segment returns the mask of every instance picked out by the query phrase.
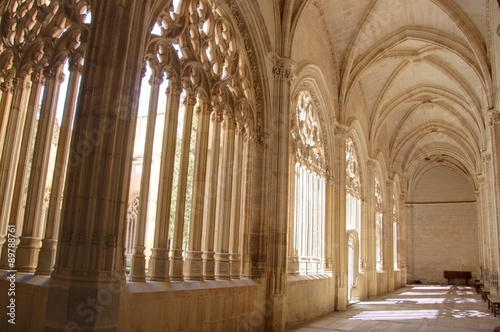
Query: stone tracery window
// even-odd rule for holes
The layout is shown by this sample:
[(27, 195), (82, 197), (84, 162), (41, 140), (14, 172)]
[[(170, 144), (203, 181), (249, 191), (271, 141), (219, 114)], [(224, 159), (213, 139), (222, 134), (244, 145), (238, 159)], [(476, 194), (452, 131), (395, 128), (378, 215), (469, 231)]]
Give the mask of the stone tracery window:
[[(247, 174), (242, 173), (244, 162), (248, 160), (250, 141), (261, 122), (253, 112), (254, 96), (251, 73), (245, 49), (233, 24), (229, 21), (223, 8), (212, 0), (180, 0), (167, 2), (153, 27), (145, 56), (146, 68), (140, 100), (145, 100), (138, 112), (147, 124), (142, 137), (136, 137), (141, 143), (141, 158), (140, 197), (137, 233), (130, 280), (144, 281), (144, 255), (149, 255), (144, 249), (151, 247), (148, 271), (150, 280), (164, 280), (166, 275), (171, 280), (227, 279), (241, 276), (240, 224), (242, 209)], [(146, 221), (154, 239), (149, 247), (146, 241)]]
[[(23, 230), (19, 229), (19, 251), (26, 251), (17, 263), (19, 271), (32, 272), (36, 269), (38, 274), (50, 274), (55, 253), (50, 244), (56, 240), (62, 199), (66, 166), (74, 168), (79, 162), (69, 157), (69, 147), (81, 73), (91, 19), (89, 0), (64, 1), (60, 0), (8, 0), (0, 3), (0, 26), (2, 37), (0, 45), (0, 140), (4, 143), (0, 149), (0, 172), (7, 175), (0, 180), (0, 235), (4, 236), (7, 225), (23, 225)], [(41, 249), (33, 243), (45, 239)], [(52, 193), (43, 201), (43, 193), (47, 190)], [(36, 267), (37, 253), (40, 257)]]
[(325, 232), (325, 194), (326, 170), (324, 150), (318, 118), (318, 110), (313, 103), (311, 95), (306, 91), (301, 91), (294, 101), (291, 131), (292, 148), (291, 167), (294, 171), (290, 182), (293, 207), (290, 214), (290, 220), (291, 224), (289, 228), (290, 237), (289, 254), (289, 274), (311, 274), (322, 273), (324, 268)]

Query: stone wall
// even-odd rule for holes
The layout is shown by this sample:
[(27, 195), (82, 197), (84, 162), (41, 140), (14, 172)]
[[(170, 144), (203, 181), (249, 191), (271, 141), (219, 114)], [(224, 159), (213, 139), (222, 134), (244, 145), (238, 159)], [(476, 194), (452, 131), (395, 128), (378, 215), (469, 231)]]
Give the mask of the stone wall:
[[(413, 206), (414, 278), (419, 280), (423, 283), (430, 284), (430, 283), (443, 284), (447, 283), (447, 279), (443, 279), (443, 271), (450, 270), (471, 271), (474, 280), (479, 269), (479, 252), (477, 226), (476, 203), (445, 203), (441, 204), (425, 204)], [(458, 284), (464, 280), (456, 280)]]
[(119, 325), (118, 330), (123, 332), (136, 331), (259, 331), (263, 329), (265, 317), (265, 302), (262, 286), (251, 280), (229, 280), (225, 281), (200, 281), (170, 282), (126, 283), (126, 293), (121, 297)]
[(287, 305), (286, 326), (292, 326), (301, 322), (309, 320), (330, 312), (334, 311), (335, 301), (335, 279), (329, 276), (289, 276), (287, 287)]
[[(125, 332), (134, 331), (260, 331), (264, 328), (265, 314), (265, 300), (262, 286), (251, 280), (229, 280), (228, 281), (166, 282), (128, 283), (122, 288), (120, 296), (119, 321), (118, 331)], [(7, 319), (0, 320), (0, 331), (23, 332), (40, 332), (44, 331), (50, 277), (44, 276), (38, 276), (18, 273), (16, 277), (16, 325), (8, 324)], [(6, 295), (9, 284), (3, 273), (0, 278), (0, 291)], [(88, 315), (91, 308), (89, 302), (75, 308), (83, 315)], [(97, 308), (106, 309), (106, 296), (102, 296), (95, 303)], [(0, 296), (0, 303), (3, 308), (7, 308), (8, 296)], [(77, 331), (79, 326), (66, 325), (67, 331)], [(1, 313), (6, 317), (5, 309)]]

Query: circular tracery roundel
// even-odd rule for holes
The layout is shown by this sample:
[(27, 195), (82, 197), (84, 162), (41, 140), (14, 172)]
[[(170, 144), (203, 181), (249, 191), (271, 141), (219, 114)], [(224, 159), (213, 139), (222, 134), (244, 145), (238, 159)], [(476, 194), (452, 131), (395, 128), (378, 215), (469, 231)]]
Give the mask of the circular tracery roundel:
[(298, 162), (305, 166), (310, 168), (322, 174), (326, 171), (324, 151), (323, 143), (321, 139), (321, 132), (314, 104), (308, 91), (302, 91), (296, 96), (294, 112), (292, 119), (292, 129), (291, 131), (294, 151)]

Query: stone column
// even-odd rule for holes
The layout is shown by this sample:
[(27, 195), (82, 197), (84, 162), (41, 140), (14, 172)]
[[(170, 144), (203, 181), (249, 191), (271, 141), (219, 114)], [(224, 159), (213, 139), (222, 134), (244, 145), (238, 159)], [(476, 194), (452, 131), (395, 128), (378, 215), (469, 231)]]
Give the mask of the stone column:
[(326, 200), (325, 223), (325, 267), (327, 272), (331, 272), (333, 277), (335, 274), (335, 267), (334, 263), (335, 251), (334, 245), (335, 239), (334, 228), (334, 220), (335, 190), (335, 182), (333, 177), (328, 177), (325, 184), (326, 185), (325, 202)]
[[(2, 225), (2, 234), (6, 235), (7, 226), (10, 214), (10, 209), (12, 202), (14, 186), (14, 182), (16, 177), (16, 164), (19, 158), (22, 130), (26, 113), (26, 104), (30, 89), (29, 79), (26, 77), (21, 78), (15, 78), (13, 81), (13, 88), (11, 106), (7, 123), (7, 127), (3, 143), (3, 148), (0, 163), (0, 221)], [(17, 225), (16, 232), (20, 233), (22, 225)]]
[(486, 151), (482, 156), (484, 175), (485, 180), (484, 184), (485, 194), (485, 208), (484, 212), (487, 220), (485, 232), (487, 247), (485, 251), (486, 260), (485, 269), (485, 287), (489, 288), (492, 294), (496, 295), (498, 291), (498, 274), (499, 270), (498, 253), (498, 221), (495, 197), (495, 185), (497, 180), (495, 178), (496, 170), (493, 168), (492, 155)]
[(405, 203), (405, 208), (403, 212), (405, 214), (406, 218), (405, 226), (406, 230), (406, 256), (407, 278), (407, 282), (413, 283), (415, 279), (414, 270), (414, 239), (413, 241), (414, 233), (414, 229), (413, 225), (414, 221), (413, 215), (414, 213), (413, 204), (409, 203)]
[(484, 265), (485, 259), (485, 251), (486, 241), (484, 236), (485, 222), (483, 211), (483, 198), (481, 192), (481, 188), (484, 182), (484, 178), (482, 175), (478, 175), (478, 185), (479, 189), (475, 191), (475, 195), (477, 207), (478, 232), (479, 254), (479, 268), (477, 272), (477, 279), (484, 281), (483, 272)]
[(266, 319), (267, 330), (276, 331), (284, 330), (286, 323), (286, 295), (287, 247), (288, 199), (290, 143), (290, 120), (291, 84), (295, 77), (296, 64), (291, 59), (275, 55), (273, 68), (274, 80), (272, 93), (273, 99), (273, 107), (268, 129), (272, 143), (267, 146), (269, 159), (267, 167), (268, 176), (266, 192), (268, 198), (265, 203), (265, 210), (268, 214), (263, 221), (268, 225), (268, 256), (267, 260), (268, 272), (268, 303), (269, 313)]
[(184, 278), (187, 280), (203, 280), (202, 246), (201, 248), (203, 229), (203, 222), (205, 193), (207, 170), (209, 127), (210, 108), (208, 106), (206, 101), (199, 101), (196, 110), (196, 115), (198, 118), (198, 129), (196, 138), (195, 161), (193, 179), (192, 199), (189, 234), (189, 243), (186, 260), (184, 266)]
[[(48, 293), (45, 331), (81, 330), (86, 331), (117, 331), (119, 314), (121, 285), (125, 279), (124, 238), (137, 109), (140, 82), (150, 17), (152, 1), (118, 1), (98, 1), (92, 4), (92, 23), (90, 27), (88, 51), (85, 57), (84, 71), (75, 118), (65, 185), (56, 262), (50, 281)], [(97, 311), (90, 303), (99, 303)]]
[(334, 140), (336, 157), (335, 155), (336, 164), (332, 167), (333, 173), (333, 177), (337, 179), (335, 183), (335, 201), (334, 209), (335, 213), (334, 218), (335, 250), (335, 272), (337, 300), (335, 310), (346, 310), (348, 302), (347, 296), (348, 292), (348, 246), (346, 226), (346, 149), (347, 129), (338, 125), (335, 129), (335, 135)]
[(295, 162), (295, 154), (290, 154), (289, 171), (290, 169), (289, 184), (289, 199), (288, 203), (290, 207), (288, 219), (288, 239), (287, 262), (287, 273), (291, 275), (298, 275), (299, 271), (298, 242), (297, 234), (300, 230), (296, 230), (296, 221), (299, 216), (300, 208), (300, 204), (297, 204), (302, 189), (300, 186), (300, 173), (298, 168), (299, 166)]
[(244, 150), (243, 154), (242, 171), (243, 177), (242, 182), (243, 194), (241, 211), (242, 229), (240, 250), (242, 253), (242, 277), (249, 278), (260, 278), (264, 270), (262, 245), (264, 236), (261, 214), (263, 201), (262, 196), (263, 187), (262, 174), (262, 163), (263, 165), (262, 151), (257, 149), (264, 146), (263, 142), (259, 140), (259, 136), (247, 127), (243, 139)]
[(149, 203), (150, 182), (154, 140), (156, 123), (159, 94), (159, 90), (163, 80), (163, 72), (156, 72), (154, 71), (151, 76), (149, 82), (151, 86), (146, 127), (144, 150), (140, 188), (139, 205), (138, 209), (137, 222), (135, 231), (133, 252), (131, 260), (131, 267), (129, 280), (136, 282), (145, 282), (146, 278), (145, 271), (146, 266), (145, 245), (145, 236)]
[(377, 262), (376, 255), (377, 257), (376, 240), (376, 212), (375, 189), (376, 160), (368, 160), (367, 163), (368, 172), (365, 183), (368, 184), (364, 187), (366, 194), (367, 205), (366, 226), (366, 236), (367, 240), (363, 249), (366, 253), (366, 270), (368, 281), (368, 290), (367, 294), (370, 299), (378, 295), (378, 283)]
[(172, 246), (170, 252), (170, 280), (183, 280), (183, 242), (185, 215), (186, 199), (189, 163), (190, 146), (193, 122), (193, 109), (196, 102), (196, 98), (192, 91), (186, 89), (186, 96), (184, 102), (184, 115), (179, 168), (176, 205), (174, 225), (174, 232)]
[(168, 257), (170, 248), (169, 229), (174, 170), (176, 141), (178, 122), (179, 106), (181, 89), (173, 79), (170, 79), (167, 91), (167, 102), (162, 147), (163, 145), (161, 160), (158, 198), (157, 203), (155, 232), (152, 253), (149, 262), (149, 277), (151, 280), (164, 281), (169, 280), (169, 261)]
[(52, 182), (50, 198), (47, 214), (47, 223), (45, 228), (45, 232), (39, 254), (36, 274), (48, 275), (52, 272), (55, 261), (57, 242), (57, 237), (60, 220), (60, 209), (64, 184), (65, 173), (68, 162), (68, 155), (73, 121), (75, 113), (75, 105), (77, 96), (78, 82), (80, 78), (81, 64), (70, 60), (69, 65), (69, 70), (70, 74), (63, 114), (56, 155), (55, 165)]
[(56, 109), (59, 96), (60, 85), (64, 79), (64, 75), (62, 72), (62, 66), (43, 69), (46, 81), (37, 129), (27, 195), (26, 200), (26, 205), (22, 230), (16, 254), (16, 266), (18, 271), (23, 272), (34, 272), (38, 262), (38, 255), (41, 242), (41, 232), (44, 226), (44, 218), (42, 213), (44, 197), (46, 191), (48, 166), (52, 143)]
[[(0, 101), (0, 141), (5, 142), (5, 134), (8, 120), (10, 112), (9, 112), (13, 95), (13, 91), (11, 82), (9, 81), (0, 83), (0, 90), (1, 94)], [(0, 157), (2, 154), (3, 149), (5, 144), (0, 144)], [(4, 234), (3, 229), (1, 229), (0, 235)]]
[(217, 195), (218, 177), (220, 146), (220, 136), (222, 117), (223, 119), (222, 111), (215, 107), (214, 107), (211, 114), (211, 134), (212, 140), (210, 144), (209, 161), (207, 171), (208, 180), (205, 197), (206, 197), (204, 208), (203, 231), (202, 249), (203, 251), (203, 273), (204, 279), (209, 280), (215, 279), (214, 240), (216, 217), (216, 206), (218, 198)]
[(397, 201), (398, 207), (399, 228), (398, 239), (398, 255), (399, 269), (401, 272), (401, 285), (404, 287), (407, 283), (407, 229), (406, 211), (405, 207), (406, 195), (400, 193), (398, 203)]
[[(40, 95), (44, 81), (43, 75), (39, 72), (34, 72), (31, 76), (31, 80), (32, 84), (28, 102), (25, 121), (22, 133), (22, 138), (17, 166), (17, 171), (15, 175), (15, 180), (13, 184), (13, 190), (9, 216), (4, 225), (15, 226), (22, 227), (22, 215), (24, 207), (25, 184), (26, 180), (29, 161), (32, 147), (34, 131), (39, 104)], [(4, 267), (8, 266), (7, 255), (7, 242), (3, 242), (2, 255), (0, 259), (0, 267)], [(22, 230), (19, 228), (19, 232)]]
[(222, 143), (219, 170), (219, 179), (217, 187), (216, 221), (215, 228), (215, 240), (214, 244), (215, 250), (215, 279), (230, 279), (230, 259), (229, 247), (231, 219), (231, 207), (233, 171), (234, 153), (235, 127), (235, 120), (233, 114), (226, 111), (224, 114), (224, 119), (222, 123)]
[(394, 185), (392, 180), (388, 180), (386, 183), (386, 197), (384, 205), (383, 232), (384, 239), (383, 241), (384, 251), (383, 255), (384, 259), (384, 269), (387, 274), (387, 283), (388, 281), (387, 291), (390, 292), (394, 291), (394, 248), (393, 225), (393, 201)]
[(230, 233), (229, 246), (230, 258), (230, 275), (231, 279), (236, 279), (240, 277), (241, 271), (240, 231), (240, 226), (242, 222), (241, 214), (242, 196), (242, 183), (243, 175), (242, 171), (243, 151), (243, 136), (245, 129), (242, 123), (238, 122), (235, 132), (234, 157), (231, 200)]
[(493, 256), (492, 259), (493, 264), (492, 269), (492, 273), (494, 270), (494, 274), (491, 278), (492, 284), (490, 285), (490, 289), (494, 288), (491, 293), (499, 293), (499, 287), (498, 278), (500, 274), (500, 270), (499, 253), (497, 249), (500, 246), (499, 241), (500, 234), (499, 233), (500, 229), (499, 225), (500, 215), (500, 112), (492, 108), (487, 110), (487, 117), (489, 118), (490, 132), (492, 143), (491, 170), (492, 174), (491, 184), (493, 187), (491, 191), (492, 198), (492, 215), (490, 219), (491, 225), (490, 231), (494, 232), (491, 247)]

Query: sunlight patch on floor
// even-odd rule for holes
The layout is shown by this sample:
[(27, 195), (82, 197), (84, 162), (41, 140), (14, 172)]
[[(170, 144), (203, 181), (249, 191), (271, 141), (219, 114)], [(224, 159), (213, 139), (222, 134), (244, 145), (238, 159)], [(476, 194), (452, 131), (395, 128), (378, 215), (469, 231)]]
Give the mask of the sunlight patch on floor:
[(385, 320), (395, 321), (404, 320), (430, 319), (438, 319), (440, 311), (438, 310), (385, 310), (383, 311), (364, 311), (354, 316), (349, 319), (356, 320), (378, 320), (376, 321)]

